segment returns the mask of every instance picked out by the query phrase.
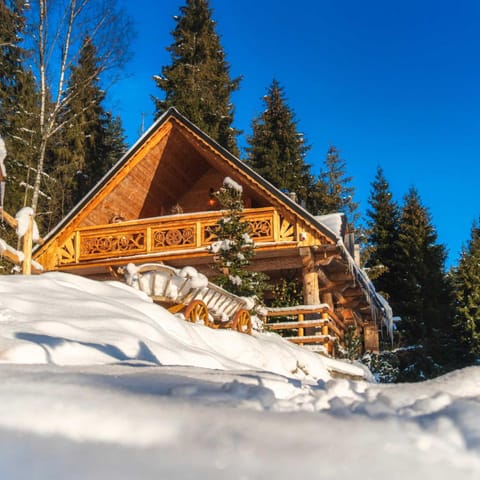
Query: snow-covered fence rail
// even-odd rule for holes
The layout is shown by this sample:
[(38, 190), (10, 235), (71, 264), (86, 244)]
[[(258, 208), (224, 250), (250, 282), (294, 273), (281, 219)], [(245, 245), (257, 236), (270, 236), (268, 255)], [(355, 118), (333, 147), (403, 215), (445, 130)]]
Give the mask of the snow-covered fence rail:
[(28, 207), (21, 209), (14, 218), (0, 206), (0, 218), (16, 231), (18, 237), (23, 239), (23, 250), (19, 251), (9, 245), (0, 238), (0, 256), (2, 256), (15, 265), (22, 266), (22, 273), (28, 275), (34, 271), (39, 272), (43, 270), (42, 266), (36, 262), (32, 260), (32, 251), (33, 243), (42, 243), (42, 239), (39, 237), (38, 228), (34, 220), (34, 214), (32, 209)]
[[(298, 333), (294, 336), (283, 336), (293, 343), (304, 345), (320, 345), (329, 354), (333, 354), (335, 340), (343, 341), (344, 336), (345, 324), (331, 310), (328, 304), (320, 304), (316, 305), (301, 305), (288, 307), (274, 308), (264, 308), (262, 314), (267, 330), (274, 331), (290, 330)], [(286, 321), (278, 321), (273, 324), (272, 320), (279, 317), (290, 318)]]

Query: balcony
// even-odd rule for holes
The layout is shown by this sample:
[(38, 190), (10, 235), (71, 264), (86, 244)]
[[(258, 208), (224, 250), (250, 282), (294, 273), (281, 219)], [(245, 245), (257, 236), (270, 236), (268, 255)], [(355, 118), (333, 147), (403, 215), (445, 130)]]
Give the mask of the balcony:
[[(193, 254), (202, 252), (217, 239), (215, 233), (217, 223), (223, 215), (220, 211), (165, 216), (104, 225), (78, 228), (67, 238), (58, 245), (55, 254), (55, 267), (88, 263), (115, 258), (123, 258), (135, 256), (145, 256), (185, 254)], [(250, 225), (250, 235), (257, 246), (279, 244), (296, 244), (298, 240), (298, 225), (291, 223), (280, 215), (273, 207), (244, 210), (244, 218)], [(40, 261), (51, 255), (46, 252), (39, 257)]]

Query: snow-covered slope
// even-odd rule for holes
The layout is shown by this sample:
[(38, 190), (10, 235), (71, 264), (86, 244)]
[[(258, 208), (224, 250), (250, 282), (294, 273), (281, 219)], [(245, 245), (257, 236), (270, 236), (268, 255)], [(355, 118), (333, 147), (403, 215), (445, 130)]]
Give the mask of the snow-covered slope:
[[(181, 315), (175, 316), (153, 302), (145, 294), (118, 282), (98, 282), (65, 273), (50, 272), (39, 276), (0, 277), (0, 362), (25, 363), (52, 363), (58, 365), (82, 365), (105, 364), (122, 361), (137, 361), (155, 365), (186, 365), (217, 369), (264, 370), (296, 378), (329, 379), (327, 360), (316, 354), (287, 342), (275, 334), (244, 335), (228, 330), (214, 330), (184, 321)], [(363, 371), (358, 366), (342, 365), (354, 375), (362, 375)]]
[(0, 478), (138, 479), (274, 479), (309, 478), (334, 479), (478, 478), (480, 470), (480, 367), (471, 367), (428, 382), (408, 385), (384, 385), (331, 378), (323, 358), (286, 342), (275, 335), (249, 336), (227, 331), (217, 331), (187, 323), (153, 304), (142, 294), (119, 283), (100, 283), (65, 274), (50, 273), (35, 277), (0, 277)]

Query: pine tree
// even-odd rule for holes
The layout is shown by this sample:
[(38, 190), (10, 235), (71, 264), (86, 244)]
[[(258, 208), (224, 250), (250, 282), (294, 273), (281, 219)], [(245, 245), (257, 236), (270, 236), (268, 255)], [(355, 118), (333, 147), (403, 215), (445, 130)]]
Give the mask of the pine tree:
[(176, 107), (180, 112), (221, 145), (234, 154), (239, 154), (236, 142), (237, 131), (232, 128), (234, 110), (231, 101), (231, 93), (238, 89), (240, 78), (231, 79), (228, 64), (216, 30), (216, 24), (212, 19), (212, 11), (207, 0), (187, 0), (185, 6), (181, 7), (181, 15), (175, 17), (176, 26), (172, 34), (174, 42), (167, 50), (171, 55), (172, 65), (162, 67), (162, 75), (154, 77), (156, 84), (164, 93), (164, 99), (154, 98), (157, 118), (170, 107)]
[(371, 193), (368, 201), (369, 207), (366, 212), (368, 219), (367, 239), (365, 267), (373, 281), (376, 289), (388, 298), (394, 298), (397, 278), (397, 248), (399, 234), (398, 230), (400, 213), (397, 203), (393, 200), (389, 185), (384, 175), (382, 168), (378, 167), (375, 178), (371, 185)]
[(35, 147), (38, 138), (37, 125), (39, 106), (39, 100), (32, 72), (24, 67), (27, 53), (21, 46), (22, 38), (25, 28), (24, 1), (0, 2), (0, 131), (7, 145), (8, 156), (5, 162), (8, 174), (5, 204), (6, 210), (14, 213), (28, 203), (28, 186), (32, 184), (34, 172), (33, 166), (38, 152)]
[(248, 232), (250, 228), (248, 222), (242, 219), (243, 206), (242, 195), (242, 187), (228, 177), (224, 179), (223, 186), (214, 194), (221, 208), (225, 210), (225, 215), (218, 221), (216, 232), (217, 241), (212, 245), (211, 250), (216, 256), (215, 267), (219, 274), (215, 282), (227, 290), (239, 296), (256, 297), (261, 302), (266, 279), (265, 275), (259, 272), (251, 271), (247, 269), (254, 255), (254, 244)]
[(309, 165), (305, 163), (305, 156), (310, 147), (306, 144), (302, 134), (298, 130), (294, 114), (287, 104), (284, 92), (278, 81), (273, 80), (264, 99), (265, 110), (252, 122), (252, 135), (248, 138), (249, 146), (247, 150), (248, 154), (247, 163), (256, 171), (280, 190), (295, 193), (299, 202), (307, 205), (309, 192), (312, 182)]
[(480, 357), (480, 226), (478, 222), (474, 222), (471, 231), (471, 235), (467, 245), (463, 250), (458, 266), (454, 269), (452, 274), (455, 293), (455, 300), (454, 304), (455, 312), (454, 322), (455, 329), (458, 333), (459, 341), (456, 349), (457, 357), (457, 362), (461, 365), (467, 365), (472, 363)]
[(444, 264), (446, 255), (444, 246), (437, 243), (437, 234), (431, 222), (430, 214), (422, 204), (417, 189), (411, 188), (405, 197), (399, 225), (398, 256), (398, 280), (397, 285), (393, 287), (396, 292), (391, 301), (394, 312), (403, 318), (399, 325), (405, 344), (412, 344), (419, 343), (432, 345), (441, 343), (440, 339), (446, 332), (450, 333), (450, 296), (449, 285), (444, 270)]
[(62, 131), (62, 135), (56, 143), (56, 149), (49, 156), (54, 159), (48, 166), (50, 173), (63, 188), (51, 191), (53, 211), (57, 214), (52, 216), (53, 225), (59, 221), (97, 182), (120, 157), (124, 150), (119, 143), (123, 139), (118, 118), (113, 125), (112, 115), (104, 110), (103, 105), (105, 94), (99, 85), (97, 49), (88, 35), (84, 40), (77, 65), (72, 66), (68, 84), (68, 90), (73, 99), (65, 107), (60, 118), (66, 127)]
[(346, 175), (346, 162), (340, 156), (338, 149), (332, 145), (328, 150), (323, 168), (312, 191), (313, 206), (315, 214), (328, 214), (338, 212), (343, 212), (347, 219), (347, 223), (352, 230), (358, 218), (358, 204), (353, 200), (355, 189), (351, 184), (353, 178)]
[[(35, 130), (36, 136), (33, 140), (32, 148), (35, 152), (33, 169), (32, 194), (28, 201), (36, 214), (43, 213), (50, 207), (48, 198), (44, 197), (45, 190), (51, 187), (52, 177), (48, 174), (54, 171), (50, 160), (58, 154), (57, 147), (68, 136), (66, 132), (72, 119), (66, 114), (83, 86), (77, 85), (75, 92), (69, 89), (71, 84), (68, 80), (71, 66), (76, 63), (82, 43), (81, 39), (90, 35), (99, 49), (97, 70), (94, 77), (106, 75), (123, 66), (128, 50), (130, 32), (128, 16), (122, 11), (119, 0), (93, 0), (52, 2), (48, 0), (37, 0), (30, 3), (27, 12), (27, 27), (25, 31), (24, 44), (28, 47), (34, 66), (35, 84), (39, 100), (39, 108), (34, 117), (36, 122)], [(55, 192), (62, 188), (57, 182)]]

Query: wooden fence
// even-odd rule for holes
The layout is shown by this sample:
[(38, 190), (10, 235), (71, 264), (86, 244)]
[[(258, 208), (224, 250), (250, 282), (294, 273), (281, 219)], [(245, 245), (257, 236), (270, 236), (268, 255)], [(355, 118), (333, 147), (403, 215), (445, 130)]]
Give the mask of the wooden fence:
[[(27, 229), (22, 238), (23, 240), (23, 247), (22, 252), (19, 252), (15, 249), (7, 245), (7, 248), (3, 249), (1, 255), (9, 261), (14, 264), (22, 267), (22, 273), (29, 276), (32, 272), (32, 258), (33, 236), (33, 227), (34, 223), (33, 214), (29, 216)], [(0, 217), (12, 228), (17, 229), (18, 225), (18, 220), (0, 207)], [(39, 270), (36, 266), (33, 270)], [(41, 244), (41, 239), (37, 241)]]
[[(285, 338), (293, 343), (301, 345), (315, 345), (322, 346), (328, 354), (334, 355), (334, 347), (336, 339), (341, 343), (344, 337), (345, 325), (331, 310), (327, 304), (320, 304), (318, 305), (301, 305), (292, 307), (278, 308), (266, 308), (264, 314), (264, 322), (268, 331), (296, 331), (296, 335), (284, 335)], [(273, 321), (279, 317), (288, 319), (283, 321)]]

